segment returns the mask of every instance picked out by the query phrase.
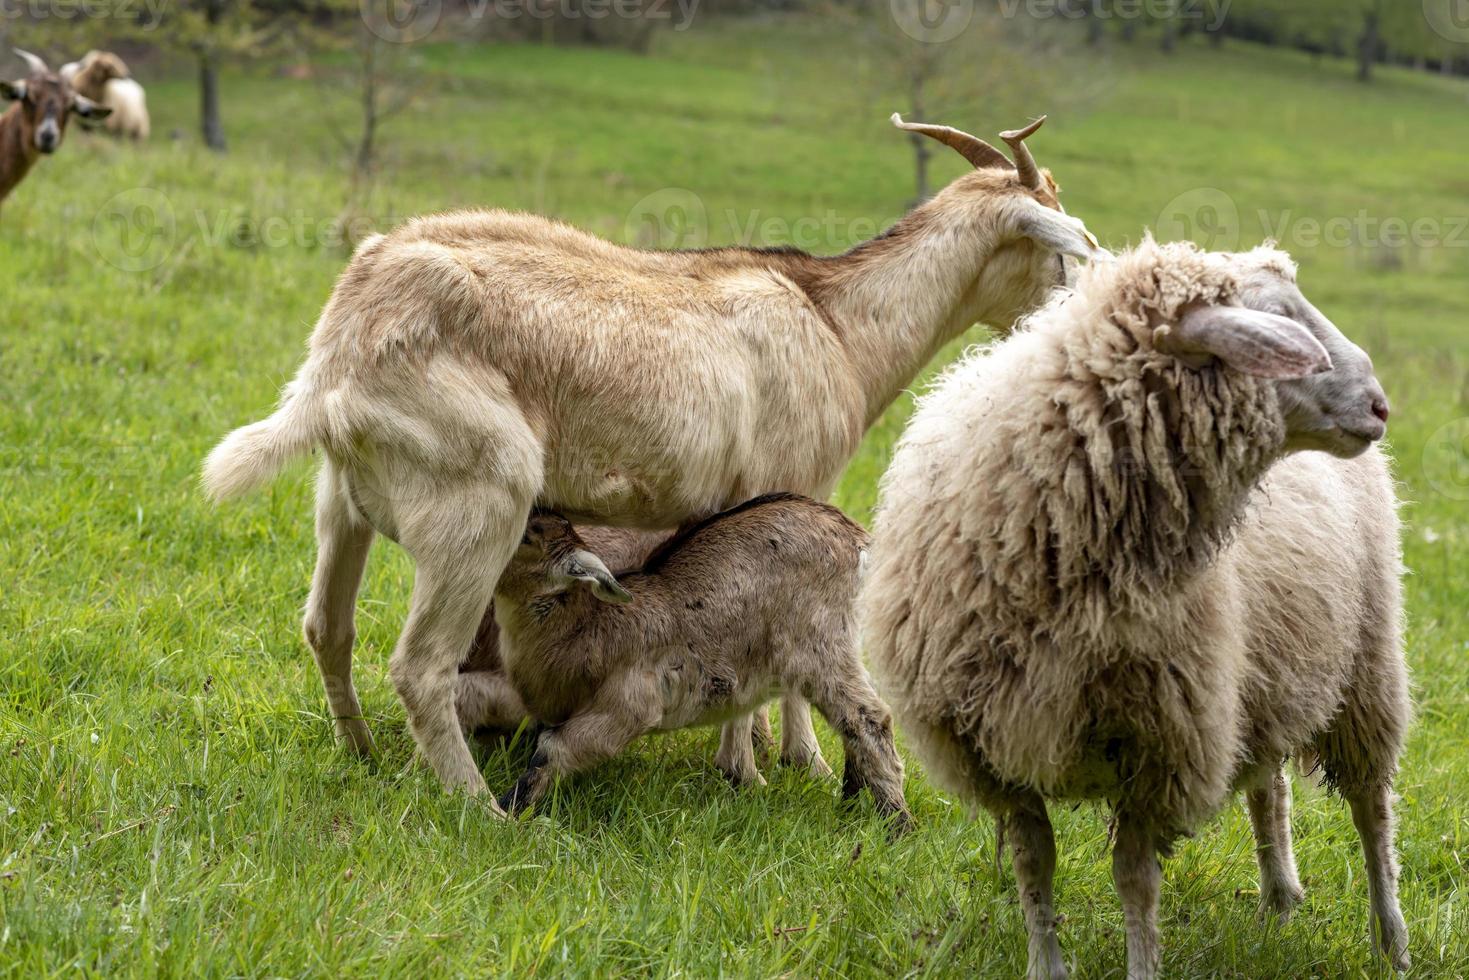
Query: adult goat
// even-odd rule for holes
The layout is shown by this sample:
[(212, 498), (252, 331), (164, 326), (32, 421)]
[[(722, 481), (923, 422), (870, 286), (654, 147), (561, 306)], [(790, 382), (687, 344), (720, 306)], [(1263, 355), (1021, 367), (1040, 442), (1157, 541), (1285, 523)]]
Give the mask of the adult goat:
[(71, 113), (84, 117), (100, 119), (112, 111), (76, 93), (36, 55), (16, 49), (15, 53), (26, 63), (29, 73), (25, 79), (13, 81), (0, 80), (0, 98), (16, 102), (0, 118), (0, 202), (23, 179), (42, 154), (50, 154), (60, 146)]
[(977, 321), (1005, 328), (1065, 279), (1065, 256), (1090, 257), (1099, 247), (1081, 222), (1060, 210), (1055, 182), (1037, 167), (1024, 141), (1040, 124), (1007, 134), (1016, 163), (980, 139), (947, 127), (896, 124), (944, 141), (976, 165), (884, 234), (838, 257), (816, 257), (796, 250), (736, 248), (661, 252), (620, 247), (546, 218), (497, 211), (462, 212), (419, 218), (362, 244), (345, 270), (313, 333), (306, 361), (273, 416), (230, 433), (205, 462), (207, 493), (219, 499), (261, 486), (293, 458), (320, 447), (324, 452), (317, 507), (319, 558), (304, 620), (340, 737), (360, 752), (372, 747), (350, 676), (354, 599), (374, 530), (398, 542), (413, 556), (417, 571), (410, 613), (389, 666), (418, 746), (447, 788), (486, 790), (455, 716), (456, 669), (536, 503), (579, 522), (672, 528), (774, 490), (826, 497), (869, 426), (944, 343)]

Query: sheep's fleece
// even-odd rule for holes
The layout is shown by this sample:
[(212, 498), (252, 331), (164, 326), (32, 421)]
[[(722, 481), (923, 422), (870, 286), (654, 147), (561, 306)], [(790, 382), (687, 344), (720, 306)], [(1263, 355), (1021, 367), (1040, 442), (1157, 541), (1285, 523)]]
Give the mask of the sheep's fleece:
[(864, 612), (866, 644), (882, 690), (933, 777), (953, 792), (1002, 813), (1018, 787), (1050, 796), (1103, 798), (1147, 816), (1163, 840), (1186, 832), (1226, 801), (1232, 788), (1303, 748), (1317, 751), (1328, 780), (1342, 787), (1391, 781), (1409, 713), (1401, 647), (1398, 524), (1387, 461), (1375, 447), (1350, 461), (1311, 451), (1280, 457), (1285, 426), (1272, 385), (1214, 365), (1193, 368), (1154, 348), (1155, 331), (1193, 301), (1230, 302), (1237, 296), (1236, 270), (1265, 266), (1294, 277), (1289, 257), (1268, 247), (1229, 256), (1147, 239), (1133, 251), (1085, 270), (1075, 292), (1059, 294), (1007, 340), (966, 356), (922, 399), (883, 483)]

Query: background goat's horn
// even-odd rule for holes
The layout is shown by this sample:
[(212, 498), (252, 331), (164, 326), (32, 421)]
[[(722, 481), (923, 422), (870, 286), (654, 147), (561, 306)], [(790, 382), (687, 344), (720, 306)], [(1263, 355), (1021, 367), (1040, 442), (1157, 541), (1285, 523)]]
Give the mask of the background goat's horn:
[(1024, 141), (1044, 124), (1047, 117), (1043, 115), (1023, 129), (1007, 131), (1000, 134), (1002, 139), (1009, 145), (1015, 158), (1015, 166), (1022, 184), (1032, 189), (1040, 189), (1042, 185), (1041, 175), (1034, 159)]
[(891, 117), (892, 123), (898, 128), (928, 136), (941, 142), (956, 150), (977, 168), (996, 167), (1010, 169), (1013, 165), (1002, 153), (982, 139), (947, 126), (903, 122), (900, 114), (895, 112)]
[(29, 69), (32, 74), (49, 74), (49, 69), (43, 60), (34, 54), (20, 49), (13, 49), (15, 54), (27, 63)]

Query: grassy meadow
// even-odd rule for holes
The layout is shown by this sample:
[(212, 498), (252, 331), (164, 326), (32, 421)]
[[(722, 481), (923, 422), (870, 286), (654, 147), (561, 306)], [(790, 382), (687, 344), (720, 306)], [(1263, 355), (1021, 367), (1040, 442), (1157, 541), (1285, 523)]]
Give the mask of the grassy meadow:
[[(196, 491), (197, 464), (220, 434), (269, 412), (349, 251), (336, 234), (434, 209), (486, 205), (550, 213), (617, 240), (718, 244), (743, 238), (836, 252), (900, 215), (912, 193), (911, 148), (885, 121), (903, 90), (849, 92), (836, 46), (822, 48), (810, 23), (707, 23), (660, 37), (651, 56), (529, 46), (427, 46), (415, 104), (387, 125), (379, 179), (354, 194), (334, 127), (352, 124), (346, 99), (262, 67), (225, 76), (226, 157), (197, 146), (193, 81), (147, 79), (156, 137), (137, 148), (76, 132), (4, 202), (0, 226), (0, 975), (295, 976), (307, 975), (1018, 976), (1025, 967), (1025, 936), (1009, 870), (995, 870), (993, 829), (935, 791), (908, 758), (916, 832), (894, 844), (868, 806), (840, 808), (835, 784), (770, 770), (768, 787), (735, 795), (711, 766), (713, 731), (655, 739), (562, 788), (537, 817), (515, 825), (492, 819), (480, 803), (446, 795), (414, 756), (385, 664), (405, 613), (413, 572), (403, 553), (379, 540), (360, 602), (356, 682), (383, 758), (370, 766), (337, 751), (299, 619), (313, 561), (311, 467), (299, 465), (262, 495), (215, 510)], [(1469, 343), (1469, 92), (1462, 83), (1387, 70), (1370, 88), (1352, 82), (1349, 65), (1235, 45), (1165, 57), (1126, 50), (1098, 66), (1094, 95), (1050, 122), (1031, 144), (1064, 187), (1064, 203), (1112, 247), (1137, 240), (1146, 225), (1223, 248), (1276, 234), (1299, 259), (1306, 294), (1373, 355), (1394, 407), (1390, 438), (1405, 501), (1409, 648), (1418, 714), (1400, 781), (1402, 894), (1418, 977), (1469, 976)], [(1374, 977), (1361, 856), (1345, 806), (1298, 780), (1295, 840), (1309, 898), (1287, 926), (1257, 925), (1253, 847), (1242, 806), (1223, 813), (1164, 866), (1164, 970), (1175, 977)], [(1124, 951), (1101, 811), (1057, 808), (1062, 943), (1080, 978), (1122, 976)], [(875, 428), (841, 484), (836, 501), (861, 520), (911, 404), (903, 398)], [(1003, 116), (935, 119), (988, 135), (1051, 107), (1021, 100)], [(517, 750), (482, 746), (483, 771), (497, 790), (516, 778)], [(934, 158), (940, 181), (965, 165), (953, 154)], [(841, 751), (822, 726), (828, 759)]]

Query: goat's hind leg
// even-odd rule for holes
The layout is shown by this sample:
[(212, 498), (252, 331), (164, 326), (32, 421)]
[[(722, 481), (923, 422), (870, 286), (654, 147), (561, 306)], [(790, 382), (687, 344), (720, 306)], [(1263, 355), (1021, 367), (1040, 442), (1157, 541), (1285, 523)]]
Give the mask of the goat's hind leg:
[(352, 657), (355, 638), (355, 603), (374, 531), (351, 506), (341, 472), (329, 461), (324, 464), (318, 477), (316, 519), (318, 557), (303, 622), (303, 633), (314, 654), (323, 682), (336, 737), (355, 753), (369, 755), (374, 745), (352, 682)]
[(890, 711), (872, 687), (853, 649), (847, 657), (836, 655), (818, 658), (818, 663), (829, 666), (847, 661), (848, 669), (835, 667), (825, 676), (800, 678), (799, 688), (810, 694), (810, 698), (842, 738), (845, 756), (842, 793), (844, 798), (852, 799), (864, 787), (870, 790), (880, 813), (894, 817), (894, 831), (900, 833), (908, 830), (912, 821), (903, 795), (903, 766), (896, 749)]

